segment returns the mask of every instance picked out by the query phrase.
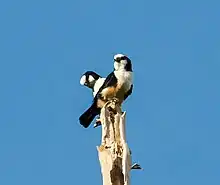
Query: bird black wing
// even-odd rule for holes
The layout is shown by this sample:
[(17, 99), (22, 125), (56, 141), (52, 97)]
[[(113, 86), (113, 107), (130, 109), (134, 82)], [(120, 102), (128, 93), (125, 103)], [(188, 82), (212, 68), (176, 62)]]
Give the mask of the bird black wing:
[(95, 99), (97, 99), (100, 94), (102, 91), (104, 89), (111, 86), (115, 86), (113, 87), (117, 86), (117, 79), (114, 73), (114, 71), (110, 73), (106, 78), (103, 84), (100, 88), (96, 95)]
[(129, 90), (130, 91), (126, 91), (128, 92), (124, 95), (124, 100), (127, 99), (128, 96), (132, 94), (133, 88), (133, 84), (132, 84)]
[(99, 114), (100, 114), (100, 108), (99, 108), (95, 105), (97, 104), (93, 102), (93, 103), (90, 107), (90, 108), (85, 111), (79, 118), (80, 124), (86, 128), (90, 125), (94, 118)]

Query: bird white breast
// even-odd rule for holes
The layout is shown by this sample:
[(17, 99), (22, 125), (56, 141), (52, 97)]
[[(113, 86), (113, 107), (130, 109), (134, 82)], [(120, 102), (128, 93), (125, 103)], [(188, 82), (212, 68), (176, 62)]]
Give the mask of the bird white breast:
[(114, 62), (114, 67), (115, 71), (119, 70), (119, 66), (120, 66), (118, 62)]
[(130, 88), (133, 83), (133, 77), (132, 72), (123, 70), (119, 70), (121, 71), (114, 71), (114, 73), (118, 81), (117, 83), (122, 86), (123, 86), (125, 92), (127, 92)]
[(100, 88), (103, 84), (105, 80), (105, 78), (99, 78), (96, 82), (93, 89), (94, 89), (93, 94), (94, 98), (95, 96), (99, 90)]

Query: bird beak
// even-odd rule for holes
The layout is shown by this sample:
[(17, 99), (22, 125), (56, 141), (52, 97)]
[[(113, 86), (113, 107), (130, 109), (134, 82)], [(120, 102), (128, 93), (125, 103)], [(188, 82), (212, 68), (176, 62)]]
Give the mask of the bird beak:
[(120, 60), (114, 59), (115, 62), (120, 63)]

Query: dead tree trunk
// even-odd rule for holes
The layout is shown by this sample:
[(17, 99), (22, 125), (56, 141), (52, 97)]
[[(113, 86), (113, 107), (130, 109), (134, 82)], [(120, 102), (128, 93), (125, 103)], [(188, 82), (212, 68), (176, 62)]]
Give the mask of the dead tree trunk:
[(120, 105), (114, 100), (106, 103), (106, 105), (102, 108), (100, 116), (102, 125), (102, 139), (101, 144), (98, 148), (99, 158), (103, 180), (103, 185), (130, 185), (130, 179), (131, 159), (130, 150), (126, 142), (125, 123), (125, 119), (126, 113), (124, 112), (122, 113)]

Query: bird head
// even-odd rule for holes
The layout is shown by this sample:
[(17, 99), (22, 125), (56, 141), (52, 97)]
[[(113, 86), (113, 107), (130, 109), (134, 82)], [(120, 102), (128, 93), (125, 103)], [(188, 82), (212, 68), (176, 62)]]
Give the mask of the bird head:
[(92, 71), (88, 71), (86, 72), (82, 75), (82, 76), (80, 80), (80, 84), (86, 86), (90, 88), (93, 88), (95, 83), (100, 77), (101, 76), (96, 73)]
[(114, 56), (114, 70), (116, 71), (123, 70), (128, 71), (132, 71), (132, 67), (131, 60), (126, 56), (122, 54), (118, 54)]

